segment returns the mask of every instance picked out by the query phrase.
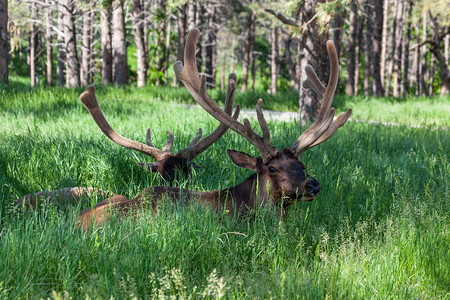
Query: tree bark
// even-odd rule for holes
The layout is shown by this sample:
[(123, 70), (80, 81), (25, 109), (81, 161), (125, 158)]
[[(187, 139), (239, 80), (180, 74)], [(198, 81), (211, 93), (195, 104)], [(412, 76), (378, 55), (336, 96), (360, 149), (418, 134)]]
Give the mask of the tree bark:
[(355, 62), (355, 66), (354, 85), (354, 90), (353, 94), (358, 96), (359, 90), (360, 69), (359, 67), (364, 47), (363, 35), (364, 23), (364, 19), (362, 18), (358, 18), (360, 19), (358, 23), (357, 22), (358, 33), (357, 35), (358, 39), (356, 44), (355, 53), (356, 51)]
[(90, 52), (91, 38), (90, 33), (91, 35), (91, 10), (88, 6), (87, 9), (82, 15), (83, 21), (82, 32), (81, 55), (81, 70), (80, 77), (81, 85), (84, 86), (88, 85), (90, 82), (90, 57), (91, 53)]
[(45, 32), (46, 46), (46, 71), (46, 81), (48, 85), (52, 85), (53, 79), (53, 53), (52, 44), (51, 19), (51, 15), (52, 9), (50, 4), (50, 0), (46, 0), (46, 4), (49, 6), (46, 9), (45, 16), (46, 28)]
[(366, 18), (366, 24), (364, 40), (365, 44), (364, 55), (364, 92), (365, 96), (370, 95), (371, 91), (371, 84), (370, 79), (372, 74), (370, 68), (372, 64), (371, 61), (371, 57), (373, 57), (371, 44), (373, 39), (372, 14), (371, 4), (369, 0), (366, 0), (365, 6)]
[[(419, 94), (419, 90), (420, 74), (420, 70), (419, 66), (420, 62), (420, 47), (416, 47), (414, 50), (413, 62), (412, 71), (413, 75), (412, 78), (411, 83), (414, 88), (414, 95), (418, 96)], [(413, 23), (416, 36), (416, 41), (418, 45), (420, 42), (420, 33), (419, 26), (417, 21)]]
[(248, 88), (248, 76), (249, 72), (250, 52), (251, 37), (252, 17), (253, 12), (250, 8), (247, 15), (247, 22), (244, 35), (245, 37), (243, 53), (244, 53), (243, 58), (243, 76), (241, 84), (241, 91), (243, 92), (247, 90)]
[(398, 0), (398, 7), (396, 17), (397, 24), (395, 38), (393, 42), (395, 43), (394, 53), (394, 57), (393, 61), (394, 65), (393, 78), (394, 76), (393, 85), (393, 96), (397, 98), (400, 96), (400, 84), (402, 75), (401, 72), (402, 65), (402, 61), (403, 31), (404, 9), (403, 0)]
[(9, 78), (8, 73), (9, 47), (8, 26), (8, 0), (0, 0), (0, 82), (4, 82), (8, 83)]
[(214, 26), (215, 16), (215, 12), (216, 14), (214, 3), (209, 2), (207, 6), (208, 18), (208, 28), (209, 28), (207, 37), (206, 48), (205, 68), (206, 78), (206, 83), (211, 89), (215, 89), (215, 77), (216, 73), (215, 66), (215, 61), (216, 39), (216, 30)]
[(396, 59), (397, 57), (397, 43), (398, 45), (397, 36), (398, 31), (397, 28), (398, 18), (396, 17), (400, 14), (398, 12), (401, 5), (402, 0), (396, 0), (393, 16), (392, 36), (391, 45), (391, 58), (389, 62), (387, 73), (387, 79), (385, 85), (385, 96), (389, 96), (392, 79), (392, 77), (393, 71), (397, 61)]
[[(65, 58), (65, 52), (64, 36), (60, 34), (58, 34), (57, 39), (58, 43), (57, 50), (57, 73), (56, 82), (57, 86), (63, 86), (64, 84), (64, 80)], [(58, 7), (58, 20), (57, 25), (58, 29), (62, 32), (64, 32), (64, 15), (63, 8), (60, 4)]]
[[(388, 41), (388, 27), (389, 21), (388, 23), (389, 13), (389, 0), (384, 0), (383, 13), (383, 19), (382, 36), (381, 55), (380, 76), (381, 83), (383, 88), (385, 87), (386, 62), (387, 47)], [(374, 0), (376, 2), (380, 0)]]
[[(146, 60), (144, 38), (143, 17), (143, 13), (141, 4), (141, 0), (133, 0), (132, 3), (133, 16), (135, 33), (136, 54), (137, 58), (137, 87), (141, 87), (145, 86), (147, 80), (146, 75), (147, 77), (147, 65)], [(161, 32), (160, 35), (165, 36)]]
[(126, 32), (125, 28), (124, 15), (123, 4), (121, 0), (114, 0), (112, 6), (112, 40), (113, 62), (113, 76), (115, 84), (120, 85), (127, 84), (128, 80), (127, 50), (126, 37)]
[(178, 36), (177, 53), (177, 60), (184, 62), (184, 47), (186, 40), (186, 5), (182, 5), (178, 10), (177, 25)]
[(251, 72), (250, 87), (253, 92), (255, 89), (255, 75), (256, 77), (255, 68), (255, 55), (254, 51), (255, 41), (255, 36), (256, 18), (255, 13), (252, 12), (250, 26), (251, 24), (250, 31), (250, 43), (249, 56), (250, 74)]
[(409, 0), (407, 1), (408, 19), (406, 34), (406, 38), (404, 39), (404, 43), (403, 50), (404, 48), (403, 61), (403, 72), (401, 93), (403, 97), (404, 96), (408, 93), (409, 83), (408, 85), (409, 79), (409, 50), (411, 35), (411, 25), (412, 11), (414, 3), (413, 1)]
[(111, 10), (111, 6), (106, 4), (100, 11), (101, 33), (102, 57), (102, 84), (107, 85), (113, 82), (112, 57), (112, 50), (111, 39), (112, 41), (111, 33), (110, 20)]
[[(419, 90), (419, 94), (426, 94), (427, 90), (427, 86), (425, 78), (426, 77), (427, 69), (427, 46), (425, 43), (421, 48), (421, 56), (422, 56), (421, 60), (420, 73)], [(426, 10), (423, 14), (423, 18), (422, 19), (423, 23), (422, 34), (422, 40), (423, 42), (427, 40), (427, 17)]]
[(371, 70), (373, 82), (373, 94), (378, 97), (381, 97), (383, 94), (383, 87), (381, 78), (380, 63), (380, 55), (382, 39), (383, 21), (383, 8), (381, 0), (373, 0), (375, 11), (375, 21), (373, 31), (372, 43), (371, 52)]
[(356, 49), (357, 29), (357, 5), (356, 0), (351, 0), (350, 4), (351, 8), (350, 13), (350, 29), (348, 47), (347, 67), (347, 71), (348, 75), (346, 85), (346, 95), (353, 95), (355, 88), (355, 71), (356, 67), (355, 62)]
[(80, 66), (76, 46), (76, 37), (74, 19), (73, 10), (74, 12), (74, 4), (72, 0), (61, 0), (61, 4), (63, 8), (64, 16), (64, 34), (65, 38), (66, 58), (66, 87), (76, 87), (80, 86)]
[[(167, 46), (166, 35), (167, 25), (170, 21), (163, 20), (159, 20), (158, 30), (156, 34), (157, 38), (157, 43), (156, 47), (155, 56), (157, 57), (156, 62), (156, 71), (160, 72), (164, 71), (165, 81), (167, 81), (166, 76), (167, 78), (167, 70), (168, 66), (166, 63)], [(165, 1), (158, 1), (158, 9), (160, 15), (166, 15), (166, 5)], [(161, 82), (160, 78), (157, 78), (154, 85), (159, 86)], [(148, 56), (148, 52), (146, 55)]]
[[(37, 83), (36, 78), (37, 77), (36, 70), (36, 33), (37, 29), (34, 21), (33, 20), (31, 24), (30, 37), (30, 41), (29, 50), (30, 48), (29, 57), (30, 79), (30, 83), (32, 87), (36, 86)], [(32, 2), (31, 4), (30, 2), (31, 8), (31, 15), (33, 19), (37, 19), (37, 10), (36, 3)]]
[(277, 42), (278, 37), (277, 28), (272, 28), (271, 33), (270, 42), (271, 40), (271, 80), (270, 93), (274, 95), (277, 93), (277, 78), (278, 76), (277, 71), (278, 71), (277, 67), (278, 47), (278, 40)]
[[(298, 22), (301, 24), (304, 22), (309, 22), (305, 33), (306, 37), (302, 46), (302, 52), (300, 63), (301, 73), (300, 82), (307, 78), (303, 68), (308, 64), (312, 65), (321, 81), (329, 77), (329, 65), (328, 56), (326, 48), (326, 42), (328, 39), (328, 32), (326, 31), (319, 32), (318, 25), (315, 20), (311, 20), (315, 15), (315, 9), (319, 1), (315, 0), (305, 2)], [(316, 94), (310, 89), (302, 89), (299, 96), (299, 121), (301, 125), (314, 121), (320, 107), (320, 101)]]

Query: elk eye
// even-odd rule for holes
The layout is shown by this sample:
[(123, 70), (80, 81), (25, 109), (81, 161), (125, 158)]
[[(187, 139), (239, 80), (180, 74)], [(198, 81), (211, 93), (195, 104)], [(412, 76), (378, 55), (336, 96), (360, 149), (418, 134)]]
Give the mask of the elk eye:
[(305, 169), (306, 168), (304, 164), (301, 162), (299, 162), (302, 169)]
[(274, 167), (270, 166), (269, 168), (269, 172), (271, 173), (275, 173), (279, 171)]

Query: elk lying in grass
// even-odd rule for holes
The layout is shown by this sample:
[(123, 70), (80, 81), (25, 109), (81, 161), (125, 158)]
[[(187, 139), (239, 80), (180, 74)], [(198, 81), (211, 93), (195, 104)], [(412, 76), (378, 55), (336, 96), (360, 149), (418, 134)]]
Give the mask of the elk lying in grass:
[(255, 173), (238, 185), (218, 191), (211, 191), (203, 192), (167, 186), (160, 186), (150, 187), (141, 192), (137, 197), (130, 199), (120, 195), (115, 195), (98, 203), (96, 207), (88, 209), (80, 213), (79, 223), (83, 228), (87, 228), (93, 223), (103, 223), (115, 209), (122, 216), (143, 207), (151, 207), (153, 211), (157, 210), (158, 203), (164, 198), (179, 202), (199, 201), (203, 205), (215, 210), (226, 209), (232, 212), (244, 213), (256, 207), (269, 203), (282, 206), (283, 212), (292, 204), (297, 201), (312, 201), (320, 192), (320, 183), (306, 173), (305, 166), (299, 159), (300, 155), (305, 151), (329, 139), (348, 119), (351, 113), (351, 108), (345, 113), (341, 113), (334, 121), (334, 110), (331, 106), (338, 80), (338, 59), (335, 47), (331, 41), (327, 42), (327, 47), (330, 59), (330, 76), (327, 88), (323, 86), (312, 68), (307, 65), (306, 70), (308, 78), (304, 83), (305, 87), (313, 89), (323, 100), (316, 122), (308, 129), (289, 147), (279, 150), (270, 144), (270, 132), (261, 109), (262, 99), (256, 105), (257, 118), (262, 131), (262, 136), (255, 133), (247, 119), (240, 123), (219, 108), (206, 92), (205, 77), (200, 78), (196, 70), (195, 47), (200, 32), (194, 28), (188, 35), (185, 50), (184, 65), (179, 61), (173, 66), (177, 79), (181, 80), (194, 98), (206, 111), (227, 127), (241, 135), (257, 148), (261, 156), (256, 158), (242, 152), (228, 149), (227, 153), (237, 166), (253, 170)]

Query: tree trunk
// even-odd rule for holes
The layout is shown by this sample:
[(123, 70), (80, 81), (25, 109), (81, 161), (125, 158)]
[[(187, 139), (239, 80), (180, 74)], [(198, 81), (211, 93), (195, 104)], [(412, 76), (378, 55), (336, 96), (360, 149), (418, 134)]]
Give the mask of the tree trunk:
[[(425, 78), (427, 71), (427, 46), (425, 43), (421, 48), (421, 52), (422, 56), (420, 70), (419, 92), (422, 96), (422, 94), (426, 94), (427, 90), (427, 86)], [(427, 15), (426, 10), (423, 14), (423, 18), (422, 19), (423, 23), (422, 34), (422, 41), (425, 41), (427, 38)]]
[(355, 65), (354, 88), (354, 95), (358, 95), (359, 91), (359, 73), (360, 69), (359, 67), (364, 45), (363, 39), (364, 19), (360, 18), (361, 19), (359, 23), (357, 24), (358, 30), (358, 40), (357, 42), (355, 52), (356, 50)]
[(431, 61), (430, 66), (429, 79), (428, 92), (428, 96), (431, 96), (433, 93), (434, 75), (435, 70), (433, 69), (435, 68), (434, 64), (435, 60), (435, 56), (433, 55), (431, 55)]
[[(419, 68), (420, 60), (420, 47), (416, 47), (414, 50), (414, 56), (413, 61), (412, 72), (413, 74), (411, 83), (414, 88), (414, 95), (418, 96), (419, 94), (420, 71), (420, 66)], [(419, 44), (420, 42), (420, 34), (419, 25), (417, 21), (413, 21), (415, 22), (413, 23), (416, 36), (416, 43)]]
[(409, 50), (411, 35), (411, 26), (412, 10), (414, 2), (410, 0), (408, 0), (407, 4), (408, 6), (408, 21), (407, 25), (406, 38), (404, 39), (404, 43), (403, 50), (404, 48), (403, 61), (403, 71), (404, 73), (402, 79), (402, 96), (405, 96), (408, 92), (409, 84), (408, 86), (409, 74)]
[(74, 8), (73, 0), (62, 0), (61, 4), (63, 8), (64, 16), (64, 31), (66, 50), (66, 87), (75, 87), (80, 86), (80, 66), (76, 46), (76, 36), (74, 20), (73, 12)]
[[(204, 19), (205, 12), (203, 7), (204, 6), (199, 3), (195, 3), (196, 7), (195, 12), (196, 10), (195, 23), (195, 27), (199, 28), (199, 29), (202, 33), (203, 29)], [(202, 52), (203, 54), (203, 45), (201, 37), (199, 37), (199, 42), (197, 45), (196, 61), (197, 65), (197, 70), (202, 73), (203, 61), (203, 57)]]
[(53, 75), (53, 51), (52, 47), (51, 18), (51, 13), (52, 9), (50, 4), (50, 0), (46, 0), (46, 4), (49, 6), (46, 9), (45, 19), (46, 25), (45, 35), (46, 43), (46, 52), (47, 56), (46, 63), (46, 80), (48, 85), (52, 85)]
[(344, 29), (343, 29), (345, 22), (345, 10), (340, 11), (342, 12), (336, 14), (333, 19), (332, 24), (332, 38), (336, 48), (336, 50), (340, 58), (342, 55), (342, 45), (343, 35)]
[(8, 83), (8, 68), (9, 52), (8, 29), (8, 0), (0, 0), (0, 82), (4, 82)]
[(215, 10), (214, 3), (209, 2), (207, 6), (208, 16), (208, 28), (209, 28), (207, 37), (206, 48), (205, 68), (206, 78), (206, 83), (211, 89), (215, 89), (215, 60), (216, 38), (216, 29), (214, 28), (215, 14)]
[(168, 69), (169, 64), (170, 48), (171, 27), (171, 23), (170, 18), (167, 22), (167, 26), (166, 41), (165, 47), (166, 51), (165, 56), (165, 65), (166, 67), (164, 71), (164, 81), (165, 85), (168, 85), (168, 77), (169, 67)]
[[(387, 48), (388, 40), (388, 29), (389, 21), (388, 23), (389, 13), (389, 0), (384, 0), (383, 13), (383, 19), (382, 36), (381, 55), (380, 76), (382, 87), (385, 87), (386, 61)], [(381, 0), (373, 0), (377, 2)]]
[(402, 0), (396, 0), (395, 7), (393, 15), (393, 21), (392, 32), (391, 37), (392, 35), (391, 46), (391, 58), (389, 62), (387, 73), (387, 80), (385, 84), (385, 96), (389, 96), (392, 79), (393, 69), (394, 69), (394, 65), (396, 65), (397, 45), (398, 44), (397, 37), (397, 26), (398, 18), (396, 17), (400, 14), (398, 12), (401, 5)]
[[(36, 53), (36, 31), (37, 31), (36, 27), (35, 22), (31, 23), (30, 37), (30, 41), (29, 50), (30, 48), (29, 57), (30, 79), (30, 83), (32, 87), (36, 86)], [(31, 8), (31, 15), (33, 19), (37, 19), (37, 12), (36, 3), (32, 2), (31, 4), (30, 2)]]
[(255, 68), (255, 57), (254, 52), (255, 40), (255, 36), (256, 18), (255, 13), (252, 12), (251, 17), (250, 38), (249, 60), (250, 70), (251, 75), (250, 84), (251, 90), (254, 91), (255, 89), (255, 75), (256, 77)]
[(380, 98), (383, 94), (383, 87), (381, 78), (380, 63), (380, 54), (382, 39), (383, 21), (383, 11), (382, 2), (379, 0), (373, 0), (374, 4), (375, 12), (375, 21), (372, 40), (371, 54), (371, 70), (373, 82), (373, 94)]
[(112, 40), (113, 62), (113, 76), (115, 84), (120, 85), (127, 84), (128, 80), (127, 50), (126, 37), (126, 32), (125, 28), (124, 15), (123, 4), (121, 0), (114, 0), (112, 6)]
[(196, 6), (193, 0), (190, 0), (187, 5), (187, 10), (186, 23), (188, 32), (194, 28), (196, 24), (196, 18), (195, 20), (196, 14)]
[[(57, 39), (58, 43), (57, 50), (57, 73), (56, 82), (57, 86), (63, 86), (64, 84), (64, 80), (65, 58), (65, 50), (64, 37), (62, 34), (58, 34)], [(58, 5), (58, 22), (57, 26), (60, 31), (64, 33), (64, 14), (62, 5)]]
[(404, 11), (403, 0), (398, 0), (398, 6), (397, 13), (395, 18), (397, 23), (396, 27), (396, 31), (395, 38), (393, 42), (395, 43), (394, 57), (393, 61), (394, 65), (393, 78), (394, 76), (393, 85), (393, 96), (397, 98), (400, 96), (400, 88), (402, 61), (402, 57), (403, 35), (403, 27)]
[(177, 53), (177, 60), (184, 62), (184, 47), (186, 40), (186, 5), (182, 5), (178, 10), (177, 25), (178, 36)]
[(91, 10), (88, 6), (87, 9), (82, 15), (83, 21), (82, 33), (81, 56), (81, 71), (80, 76), (81, 86), (85, 86), (89, 84), (90, 64), (89, 66), (90, 61), (90, 57), (91, 53), (90, 52), (91, 38), (90, 33), (91, 35)]
[(270, 42), (271, 40), (271, 78), (270, 93), (274, 95), (277, 93), (277, 79), (278, 75), (277, 72), (277, 64), (278, 50), (277, 43), (278, 45), (277, 36), (278, 38), (277, 28), (272, 28)]
[[(166, 63), (166, 46), (167, 48), (166, 39), (166, 34), (167, 24), (170, 23), (170, 20), (166, 22), (165, 20), (159, 20), (157, 27), (156, 39), (157, 43), (155, 50), (156, 64), (156, 69), (158, 73), (164, 71), (165, 77), (166, 79), (166, 71), (168, 67)], [(159, 14), (166, 16), (166, 6), (165, 1), (158, 1), (157, 5), (158, 5)], [(155, 86), (159, 86), (161, 82), (161, 78), (158, 77), (155, 82)]]
[(291, 35), (287, 35), (289, 36), (285, 39), (285, 55), (286, 63), (289, 75), (290, 84), (292, 89), (296, 91), (298, 88), (296, 78), (295, 70), (296, 66), (293, 61), (292, 52), (293, 45), (294, 43), (293, 39)]
[[(145, 86), (146, 82), (147, 68), (145, 50), (144, 38), (143, 17), (143, 13), (140, 0), (133, 0), (132, 3), (133, 16), (135, 33), (136, 54), (137, 58), (137, 87), (141, 87)], [(159, 34), (164, 37), (163, 33)]]
[(372, 67), (371, 58), (373, 56), (372, 52), (373, 50), (371, 45), (373, 40), (373, 36), (372, 17), (373, 19), (370, 0), (366, 0), (365, 6), (366, 16), (365, 42), (364, 57), (365, 62), (364, 63), (364, 92), (365, 96), (370, 95), (371, 91), (371, 84), (370, 80), (371, 76), (371, 65)]
[(351, 0), (350, 4), (351, 8), (350, 13), (350, 29), (348, 47), (347, 67), (347, 71), (348, 75), (346, 85), (346, 95), (353, 95), (355, 88), (355, 67), (356, 69), (355, 62), (356, 49), (357, 29), (357, 5), (356, 0)]
[[(309, 26), (307, 26), (305, 33), (306, 38), (303, 39), (304, 45), (302, 45), (302, 54), (299, 66), (301, 69), (300, 82), (307, 78), (303, 67), (309, 64), (313, 67), (321, 81), (329, 77), (329, 62), (326, 47), (326, 42), (328, 38), (328, 32), (319, 32), (318, 25), (315, 20), (310, 21), (315, 15), (315, 11), (318, 1), (316, 0), (312, 0), (304, 3), (299, 22), (300, 25), (304, 22), (309, 22)], [(299, 95), (299, 121), (301, 125), (314, 121), (320, 107), (320, 102), (316, 94), (310, 89), (302, 89)]]
[(244, 53), (243, 60), (243, 76), (241, 84), (241, 91), (243, 92), (247, 90), (248, 88), (248, 76), (249, 72), (250, 52), (251, 37), (252, 17), (253, 12), (250, 8), (247, 15), (247, 23), (245, 29), (245, 37), (243, 53)]
[(112, 57), (112, 50), (111, 39), (112, 41), (111, 33), (110, 20), (111, 8), (110, 4), (105, 6), (100, 9), (101, 33), (102, 57), (102, 84), (107, 85), (113, 82)]

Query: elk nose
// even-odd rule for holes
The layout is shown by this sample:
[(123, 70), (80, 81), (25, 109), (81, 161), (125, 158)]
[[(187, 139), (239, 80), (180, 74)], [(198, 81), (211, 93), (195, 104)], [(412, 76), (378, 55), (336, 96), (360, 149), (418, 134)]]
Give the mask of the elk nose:
[(321, 189), (320, 184), (316, 179), (310, 179), (306, 184), (306, 191), (310, 194), (314, 196), (315, 196), (320, 193)]

